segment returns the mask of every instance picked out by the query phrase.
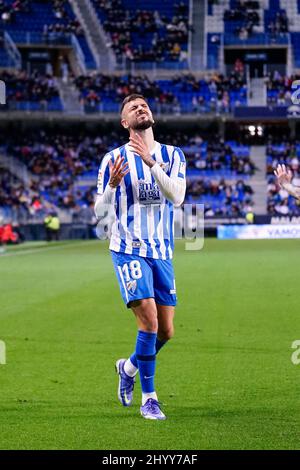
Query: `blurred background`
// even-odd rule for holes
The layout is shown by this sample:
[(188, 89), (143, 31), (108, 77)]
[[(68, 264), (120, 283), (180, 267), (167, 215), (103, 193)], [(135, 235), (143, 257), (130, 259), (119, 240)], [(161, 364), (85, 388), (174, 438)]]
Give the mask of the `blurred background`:
[[(187, 159), (187, 184), (186, 203), (204, 204), (206, 234), (226, 238), (272, 236), (266, 230), (276, 224), (276, 236), (298, 236), (297, 225), (300, 210), (299, 203), (276, 185), (272, 171), (278, 163), (287, 163), (293, 171), (295, 184), (299, 183), (299, 166), (300, 144), (298, 140), (300, 107), (291, 101), (293, 81), (298, 79), (297, 71), (300, 66), (300, 0), (151, 0), (0, 0), (0, 79), (6, 84), (6, 104), (0, 104), (0, 214), (1, 236), (4, 243), (46, 239), (91, 238), (96, 236), (93, 209), (99, 163), (106, 152), (127, 142), (127, 134), (120, 126), (119, 108), (124, 97), (133, 92), (141, 93), (147, 98), (156, 118), (155, 137), (158, 141), (182, 147)], [(290, 223), (292, 232), (285, 227)]]

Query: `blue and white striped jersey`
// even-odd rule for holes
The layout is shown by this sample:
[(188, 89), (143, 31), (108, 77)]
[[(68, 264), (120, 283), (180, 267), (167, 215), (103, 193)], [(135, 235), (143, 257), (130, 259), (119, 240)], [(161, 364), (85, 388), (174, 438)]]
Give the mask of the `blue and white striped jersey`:
[[(99, 168), (97, 194), (102, 195), (109, 180), (109, 167), (108, 162), (111, 158), (113, 163), (119, 155), (125, 159), (124, 163), (128, 162), (129, 171), (115, 191), (115, 218), (112, 228), (110, 244), (110, 250), (157, 259), (172, 259), (174, 244), (173, 225), (173, 204), (164, 197), (149, 168), (138, 155), (134, 154), (129, 148), (129, 143), (123, 146), (115, 149), (104, 156)], [(169, 177), (173, 179), (185, 179), (185, 157), (180, 148), (162, 144), (156, 142), (151, 155), (160, 165)]]

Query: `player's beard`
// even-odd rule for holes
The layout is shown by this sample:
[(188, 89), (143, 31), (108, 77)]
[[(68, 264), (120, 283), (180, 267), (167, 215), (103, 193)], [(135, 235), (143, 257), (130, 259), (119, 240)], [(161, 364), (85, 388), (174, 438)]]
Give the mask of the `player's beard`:
[(153, 127), (154, 123), (154, 122), (153, 118), (148, 117), (150, 118), (144, 120), (141, 122), (136, 121), (132, 127), (133, 130), (145, 130), (151, 127)]

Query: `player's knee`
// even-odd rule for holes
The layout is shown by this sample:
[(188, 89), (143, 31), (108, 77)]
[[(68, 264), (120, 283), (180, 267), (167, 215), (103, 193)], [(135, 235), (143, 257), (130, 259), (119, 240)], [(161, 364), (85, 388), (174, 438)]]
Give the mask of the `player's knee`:
[(150, 305), (148, 304), (144, 305), (142, 309), (140, 309), (137, 315), (137, 316), (139, 320), (139, 324), (142, 326), (143, 330), (148, 332), (149, 333), (157, 333), (158, 327), (157, 311)]
[(143, 323), (147, 332), (152, 332), (157, 333), (158, 329), (158, 324), (157, 317), (155, 317), (151, 312), (149, 315), (145, 315)]
[(158, 332), (158, 336), (161, 341), (166, 342), (164, 341), (169, 341), (174, 335), (174, 328), (172, 325), (171, 327), (163, 329), (162, 331), (161, 328)]

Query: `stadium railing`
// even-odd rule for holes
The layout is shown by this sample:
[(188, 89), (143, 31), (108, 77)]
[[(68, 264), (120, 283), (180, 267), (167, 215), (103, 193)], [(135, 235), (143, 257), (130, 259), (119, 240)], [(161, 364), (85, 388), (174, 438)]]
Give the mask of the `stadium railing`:
[(68, 45), (72, 46), (72, 34), (68, 33), (59, 33), (51, 32), (44, 34), (39, 32), (19, 31), (13, 31), (9, 33), (14, 42), (28, 45), (28, 44), (63, 45)]
[(117, 66), (118, 70), (125, 70), (130, 73), (141, 70), (145, 70), (150, 71), (154, 73), (160, 70), (176, 70), (180, 71), (184, 70), (188, 70), (188, 60), (180, 61), (169, 61), (163, 60), (162, 62), (148, 61), (139, 61), (127, 60), (123, 57), (118, 56), (117, 61)]
[(60, 112), (64, 110), (61, 102), (59, 98), (58, 98), (48, 102), (42, 101), (44, 102), (26, 101), (8, 101), (6, 105), (0, 107), (0, 111), (4, 112), (11, 111), (20, 111), (29, 112), (36, 111), (49, 112), (53, 112), (57, 111)]
[(21, 55), (10, 35), (5, 31), (4, 32), (4, 42), (5, 48), (10, 59), (16, 69), (21, 69)]
[(86, 73), (85, 59), (84, 54), (82, 50), (78, 40), (74, 34), (72, 34), (71, 37), (71, 42), (75, 51), (77, 58), (78, 63), (83, 73)]
[(250, 36), (246, 39), (241, 39), (237, 34), (226, 33), (224, 36), (224, 45), (289, 45), (289, 33), (282, 33), (274, 35), (267, 33), (256, 33)]

